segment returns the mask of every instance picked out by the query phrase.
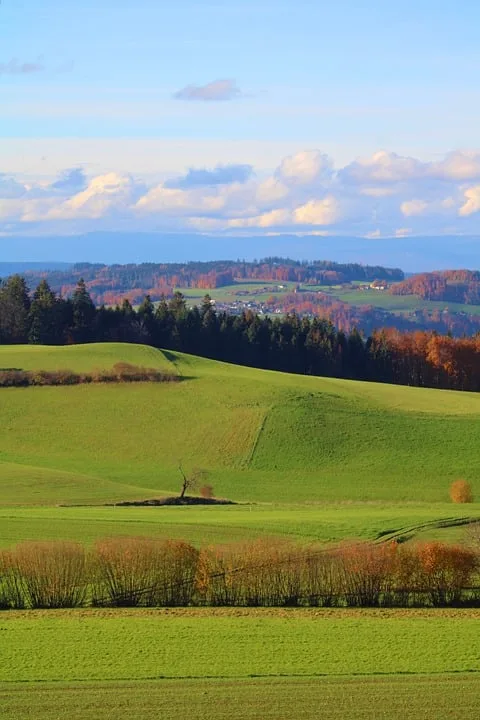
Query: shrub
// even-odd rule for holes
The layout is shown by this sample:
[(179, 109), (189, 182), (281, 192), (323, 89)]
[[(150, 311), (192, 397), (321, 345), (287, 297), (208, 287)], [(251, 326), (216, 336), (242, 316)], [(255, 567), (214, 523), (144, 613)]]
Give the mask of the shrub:
[(46, 371), (42, 370), (28, 371), (12, 369), (0, 370), (0, 387), (13, 387), (70, 385), (106, 382), (170, 382), (179, 381), (180, 377), (172, 373), (165, 373), (152, 368), (137, 367), (128, 363), (117, 363), (112, 370), (93, 370), (92, 372), (79, 374), (67, 369), (62, 369), (54, 371)]
[(213, 486), (210, 484), (205, 484), (200, 488), (199, 493), (200, 491), (200, 496), (205, 499), (210, 499), (214, 498), (214, 493)]
[(78, 607), (84, 603), (87, 591), (88, 579), (86, 553), (81, 545), (70, 542), (26, 542), (19, 545), (9, 553), (9, 572), (7, 583), (11, 603), (16, 607), (24, 605), (33, 608), (57, 608)]
[(468, 482), (462, 479), (458, 479), (451, 484), (450, 489), (450, 497), (452, 502), (457, 504), (468, 503), (473, 503), (473, 494), (471, 486)]
[(478, 559), (475, 552), (460, 546), (451, 546), (437, 542), (430, 542), (416, 547), (423, 575), (422, 579), (433, 606), (441, 606), (457, 604), (461, 601), (462, 590), (471, 584), (472, 577), (477, 567)]
[(371, 543), (361, 543), (346, 545), (339, 549), (338, 553), (344, 580), (344, 593), (348, 605), (359, 606), (377, 606), (385, 596), (389, 596), (393, 589), (393, 581), (397, 558), (397, 544), (393, 542), (379, 545), (375, 545)]
[(140, 537), (108, 539), (97, 542), (95, 546), (96, 564), (96, 578), (94, 592), (94, 604), (101, 605), (127, 606), (187, 605), (191, 601), (197, 568), (198, 552), (192, 546), (180, 541), (168, 541)]
[(208, 605), (275, 606), (298, 605), (306, 595), (304, 565), (305, 551), (287, 541), (271, 539), (204, 549), (200, 554), (197, 578), (197, 590), (204, 603)]

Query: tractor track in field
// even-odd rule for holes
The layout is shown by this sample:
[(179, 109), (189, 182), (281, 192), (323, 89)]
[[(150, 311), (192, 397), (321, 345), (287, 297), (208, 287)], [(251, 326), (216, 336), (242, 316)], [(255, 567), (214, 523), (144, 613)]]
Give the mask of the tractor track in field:
[(427, 521), (423, 523), (392, 530), (390, 531), (384, 531), (375, 538), (374, 542), (380, 544), (393, 541), (407, 541), (419, 532), (426, 529), (448, 528), (453, 527), (480, 523), (480, 517), (465, 516), (463, 517), (457, 517), (443, 518), (436, 520)]

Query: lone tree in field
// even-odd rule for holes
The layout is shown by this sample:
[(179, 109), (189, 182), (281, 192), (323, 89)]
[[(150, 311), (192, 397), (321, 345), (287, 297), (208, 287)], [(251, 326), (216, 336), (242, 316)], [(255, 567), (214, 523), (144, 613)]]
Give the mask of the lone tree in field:
[(180, 460), (178, 468), (182, 478), (182, 484), (179, 498), (183, 499), (188, 491), (193, 491), (197, 488), (199, 483), (207, 479), (209, 475), (208, 471), (200, 468), (193, 468), (189, 474), (186, 474)]
[(462, 479), (458, 479), (451, 484), (450, 489), (450, 497), (453, 503), (461, 504), (464, 503), (473, 503), (473, 494), (471, 486), (468, 482)]

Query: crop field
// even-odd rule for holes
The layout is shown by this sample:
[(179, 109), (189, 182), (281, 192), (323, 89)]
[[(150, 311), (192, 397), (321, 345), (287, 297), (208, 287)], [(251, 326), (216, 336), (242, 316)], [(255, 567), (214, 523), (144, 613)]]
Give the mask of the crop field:
[[(182, 718), (186, 712), (200, 718), (305, 718), (324, 717), (339, 718), (374, 717), (403, 718), (476, 717), (480, 678), (479, 610), (434, 611), (270, 610), (173, 610), (72, 611), (8, 613), (0, 616), (3, 661), (0, 668), (0, 694), (5, 717), (72, 718), (108, 718), (112, 712), (127, 712), (132, 716)], [(35, 633), (35, 650), (32, 654), (31, 637)]]

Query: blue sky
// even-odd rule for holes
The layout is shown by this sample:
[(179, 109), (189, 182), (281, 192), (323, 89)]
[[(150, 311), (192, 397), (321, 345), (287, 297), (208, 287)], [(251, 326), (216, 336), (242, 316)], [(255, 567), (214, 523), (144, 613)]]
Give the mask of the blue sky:
[[(457, 4), (440, 0), (368, 1), (244, 0), (240, 2), (89, 0), (4, 0), (0, 6), (0, 233), (8, 236), (17, 233), (64, 233), (116, 228), (223, 233), (292, 231), (372, 236), (444, 233), (477, 233), (480, 229), (480, 92), (478, 88), (480, 5), (470, 0)], [(83, 172), (83, 183), (57, 185), (56, 178), (75, 168)], [(206, 183), (189, 187), (193, 173), (207, 172)], [(252, 168), (240, 177), (234, 168), (241, 165)]]

